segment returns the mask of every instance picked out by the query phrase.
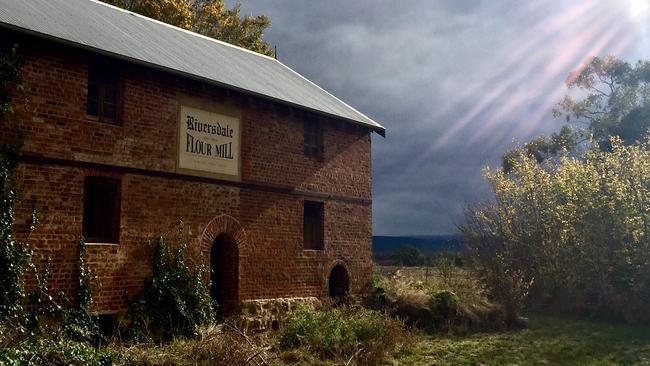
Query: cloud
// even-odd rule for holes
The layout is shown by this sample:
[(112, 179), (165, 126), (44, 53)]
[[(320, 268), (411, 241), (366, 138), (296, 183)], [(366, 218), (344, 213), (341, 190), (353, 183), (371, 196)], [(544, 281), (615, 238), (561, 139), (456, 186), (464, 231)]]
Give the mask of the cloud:
[(328, 1), (242, 0), (242, 13), (269, 14), (273, 24), (265, 39), (277, 45), (280, 60), (327, 90), (387, 127), (388, 138), (373, 137), (373, 225), (375, 234), (428, 234), (453, 232), (465, 204), (487, 196), (489, 191), (480, 171), (484, 165), (499, 165), (501, 155), (518, 141), (524, 141), (536, 135), (557, 130), (563, 122), (551, 117), (552, 107), (566, 91), (564, 80), (586, 57), (611, 53), (621, 56), (650, 57), (646, 38), (648, 23), (631, 16), (625, 2), (613, 0), (599, 2), (559, 0), (503, 1), (438, 1), (418, 0), (406, 2), (368, 0), (352, 1), (334, 0)]

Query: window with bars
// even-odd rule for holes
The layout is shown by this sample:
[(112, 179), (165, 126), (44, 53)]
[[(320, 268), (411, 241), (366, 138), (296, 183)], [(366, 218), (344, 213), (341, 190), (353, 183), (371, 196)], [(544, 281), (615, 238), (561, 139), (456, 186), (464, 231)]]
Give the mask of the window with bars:
[(87, 242), (100, 243), (119, 243), (120, 212), (120, 181), (117, 179), (98, 177), (86, 177), (84, 184), (83, 236)]
[(318, 202), (304, 201), (304, 249), (319, 250), (324, 250), (324, 206), (322, 202)]
[(323, 151), (323, 146), (322, 129), (319, 123), (312, 121), (307, 121), (304, 125), (304, 154), (310, 158), (321, 159)]
[(120, 83), (119, 70), (117, 62), (112, 60), (96, 58), (91, 60), (88, 71), (88, 84), (86, 110), (87, 115), (96, 119), (102, 122), (115, 124), (119, 124), (120, 100)]

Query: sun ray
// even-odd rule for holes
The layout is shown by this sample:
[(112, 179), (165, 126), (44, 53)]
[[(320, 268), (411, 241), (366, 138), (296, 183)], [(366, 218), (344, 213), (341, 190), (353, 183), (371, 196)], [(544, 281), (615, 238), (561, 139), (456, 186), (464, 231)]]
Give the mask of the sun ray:
[[(438, 121), (447, 119), (456, 112), (456, 108), (470, 100), (475, 100), (461, 116), (456, 118), (441, 135), (437, 136), (426, 150), (404, 168), (406, 174), (414, 171), (434, 154), (454, 141), (458, 141), (461, 134), (466, 135), (460, 139), (465, 144), (485, 143), (498, 145), (494, 137), (496, 128), (510, 126), (512, 137), (525, 137), (539, 132), (545, 124), (552, 123), (551, 109), (566, 91), (566, 87), (562, 82), (570, 71), (576, 68), (587, 57), (622, 52), (628, 49), (635, 39), (635, 32), (630, 32), (636, 16), (647, 16), (647, 8), (635, 0), (628, 0), (633, 7), (613, 6), (613, 2), (602, 2), (580, 1), (567, 5), (562, 12), (539, 19), (526, 31), (507, 44), (503, 61), (492, 74), (468, 87), (444, 108), (438, 111), (433, 118)], [(547, 1), (529, 1), (526, 6), (516, 10), (517, 16), (524, 16), (529, 12), (541, 12)], [(512, 129), (512, 115), (527, 115), (525, 120)], [(482, 95), (477, 100), (475, 95)]]

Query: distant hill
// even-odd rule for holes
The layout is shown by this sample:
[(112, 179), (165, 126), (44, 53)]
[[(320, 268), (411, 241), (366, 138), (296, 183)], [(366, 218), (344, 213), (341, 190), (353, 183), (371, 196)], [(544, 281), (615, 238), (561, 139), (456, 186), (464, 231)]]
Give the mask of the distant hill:
[(429, 236), (373, 236), (372, 241), (372, 249), (373, 253), (383, 253), (392, 252), (398, 249), (401, 245), (406, 244), (418, 248), (421, 252), (426, 253), (445, 251), (459, 251), (463, 248), (460, 236), (458, 235), (433, 235)]

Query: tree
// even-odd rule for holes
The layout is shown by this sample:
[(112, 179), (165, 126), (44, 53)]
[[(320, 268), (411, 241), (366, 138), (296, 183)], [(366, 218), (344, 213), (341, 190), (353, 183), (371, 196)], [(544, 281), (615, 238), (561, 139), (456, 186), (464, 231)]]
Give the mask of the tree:
[(624, 144), (628, 145), (638, 141), (644, 141), (650, 124), (650, 61), (639, 61), (633, 65), (612, 56), (608, 56), (601, 58), (595, 57), (581, 69), (574, 72), (569, 75), (566, 82), (569, 89), (576, 89), (582, 94), (587, 93), (581, 100), (567, 95), (558, 105), (554, 113), (556, 117), (565, 116), (567, 122), (574, 120), (587, 123), (587, 132), (591, 134), (595, 142), (599, 144), (602, 150), (611, 150), (610, 136), (619, 136)]
[(425, 261), (424, 255), (420, 251), (420, 250), (413, 246), (405, 244), (401, 244), (399, 248), (394, 254), (394, 259), (397, 264), (410, 267), (415, 266), (420, 266), (424, 265)]
[(502, 162), (502, 167), (505, 172), (511, 171), (514, 165), (523, 155), (534, 159), (538, 164), (549, 158), (556, 157), (562, 153), (572, 151), (576, 149), (580, 138), (581, 132), (566, 125), (557, 133), (553, 133), (550, 137), (540, 136), (524, 144), (521, 148), (510, 150), (503, 155)]
[(585, 124), (584, 128), (578, 128), (565, 125), (559, 133), (555, 133), (548, 137), (542, 136), (534, 139), (519, 148), (508, 151), (502, 158), (502, 166), (505, 172), (512, 170), (513, 163), (523, 156), (532, 157), (539, 163), (547, 159), (557, 157), (564, 152), (574, 152), (580, 145), (580, 141), (590, 140), (603, 151), (610, 151), (612, 147), (610, 141), (611, 136), (617, 136), (625, 146), (645, 140), (650, 126), (650, 61), (639, 61), (633, 65), (612, 56), (594, 57), (580, 69), (573, 72), (566, 78), (568, 89), (578, 91), (579, 98), (567, 95), (559, 102), (553, 112), (555, 117), (564, 117), (567, 122), (575, 122)]
[(185, 29), (266, 55), (273, 56), (274, 52), (271, 46), (263, 40), (263, 33), (271, 24), (270, 19), (265, 15), (240, 17), (240, 4), (235, 5), (232, 9), (227, 9), (224, 0), (101, 0), (106, 3), (120, 7), (163, 22)]

